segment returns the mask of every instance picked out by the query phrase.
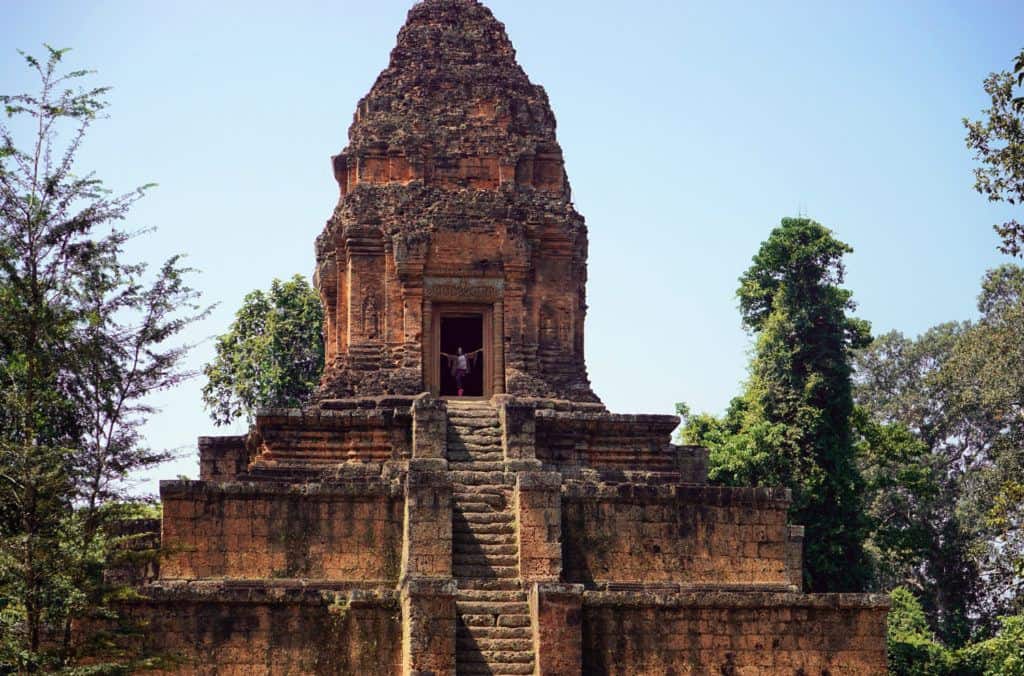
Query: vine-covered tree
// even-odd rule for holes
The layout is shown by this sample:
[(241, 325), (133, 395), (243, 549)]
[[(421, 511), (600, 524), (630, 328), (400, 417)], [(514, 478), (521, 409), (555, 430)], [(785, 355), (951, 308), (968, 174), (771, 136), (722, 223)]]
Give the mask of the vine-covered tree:
[(138, 431), (153, 410), (145, 398), (186, 378), (179, 365), (188, 346), (168, 345), (186, 325), (203, 315), (195, 303), (197, 295), (184, 281), (188, 271), (175, 256), (151, 275), (144, 265), (124, 263), (121, 250), (133, 233), (116, 228), (148, 186), (120, 195), (112, 194), (94, 174), (77, 172), (76, 157), (90, 126), (103, 114), (107, 89), (78, 87), (89, 71), (59, 72), (67, 51), (48, 47), (45, 60), (22, 54), (41, 82), (39, 93), (0, 95), (7, 117), (26, 122), (23, 135), (0, 122), (0, 672), (53, 672), (71, 668), (84, 657), (99, 671), (145, 666), (140, 657), (123, 654), (98, 634), (77, 635), (71, 629), (82, 620), (116, 617), (112, 589), (103, 574), (118, 550), (117, 523), (134, 508), (125, 483), (131, 474), (167, 459), (167, 453), (145, 448)]
[(723, 420), (704, 415), (686, 417), (685, 440), (709, 447), (711, 479), (734, 485), (779, 485), (792, 489), (791, 521), (806, 525), (805, 580), (811, 591), (850, 591), (863, 589), (870, 573), (863, 546), (866, 530), (862, 500), (864, 482), (857, 468), (851, 424), (853, 405), (851, 378), (852, 351), (870, 341), (869, 324), (848, 315), (855, 308), (850, 291), (841, 287), (844, 277), (843, 256), (853, 250), (820, 224), (806, 218), (785, 218), (762, 245), (751, 266), (741, 278), (738, 296), (744, 326), (757, 338), (744, 394), (732, 403)]
[(273, 280), (269, 293), (257, 289), (246, 296), (228, 332), (217, 338), (215, 359), (203, 369), (208, 381), (203, 390), (203, 400), (214, 422), (219, 425), (228, 424), (241, 417), (251, 422), (257, 410), (264, 407), (297, 407), (306, 402), (318, 384), (323, 367), (324, 351), (322, 332), (323, 310), (317, 293), (300, 274), (287, 281)]
[[(975, 189), (991, 201), (1018, 205), (1024, 203), (1024, 97), (1020, 91), (1024, 83), (1024, 49), (1015, 58), (1013, 73), (1005, 71), (990, 74), (984, 81), (985, 92), (991, 97), (991, 108), (982, 111), (985, 117), (980, 121), (962, 120), (967, 130), (966, 143), (981, 165), (975, 169)], [(1024, 256), (1024, 224), (1013, 219), (993, 227), (1002, 239), (1001, 251), (1014, 256)]]

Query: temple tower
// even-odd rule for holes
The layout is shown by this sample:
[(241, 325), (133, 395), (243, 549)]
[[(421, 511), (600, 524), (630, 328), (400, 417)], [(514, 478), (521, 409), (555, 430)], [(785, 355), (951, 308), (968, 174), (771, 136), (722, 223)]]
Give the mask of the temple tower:
[(584, 339), (587, 232), (582, 216), (574, 210), (553, 114), (543, 87), (532, 84), (518, 63), (505, 30), (486, 7), (470, 0), (431, 0), (412, 8), (387, 67), (357, 108), (346, 148), (332, 159), (341, 199), (317, 242), (316, 284), (324, 302), (327, 365), (321, 395), (325, 397), (392, 394), (456, 395), (447, 357), (460, 346), (476, 358), (464, 394), (487, 398), (497, 393), (596, 402), (585, 373)]
[[(357, 108), (347, 147), (332, 160), (341, 198), (318, 241), (316, 282), (326, 309), (327, 366), (317, 399), (301, 409), (260, 410), (248, 435), (199, 439), (200, 481), (162, 481), (161, 566), (124, 605), (147, 629), (138, 639), (147, 649), (176, 658), (165, 674), (369, 674), (374, 676), (759, 674), (884, 675), (886, 596), (802, 594), (802, 527), (788, 521), (789, 490), (708, 485), (705, 449), (671, 443), (677, 416), (611, 414), (591, 391), (583, 359), (587, 234), (582, 217), (574, 210), (547, 96), (523, 74), (502, 25), (477, 0), (426, 0), (413, 7), (386, 69)], [(450, 359), (461, 347), (471, 365), (460, 397)]]

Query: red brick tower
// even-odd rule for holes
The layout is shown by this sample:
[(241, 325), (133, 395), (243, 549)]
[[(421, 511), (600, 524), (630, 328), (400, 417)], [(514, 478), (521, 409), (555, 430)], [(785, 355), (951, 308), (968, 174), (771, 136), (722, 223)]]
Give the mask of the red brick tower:
[[(317, 244), (317, 284), (325, 303), (328, 364), (317, 400), (305, 409), (263, 410), (246, 436), (199, 439), (201, 480), (161, 482), (163, 557), (159, 573), (128, 606), (150, 625), (144, 643), (179, 660), (173, 674), (552, 675), (609, 674), (881, 674), (885, 672), (885, 596), (802, 594), (802, 527), (788, 524), (789, 490), (708, 486), (705, 449), (671, 444), (675, 416), (612, 414), (592, 395), (583, 360), (587, 236), (582, 217), (573, 209), (548, 98), (522, 73), (503, 27), (477, 0), (424, 0), (411, 10), (389, 64), (357, 111), (348, 146), (333, 162), (342, 197)], [(461, 346), (470, 368), (458, 397), (451, 360)]]
[(332, 161), (342, 198), (317, 243), (317, 282), (326, 310), (327, 371), (324, 378), (323, 396), (445, 393), (447, 360), (439, 356), (456, 333), (478, 350), (482, 380), (474, 394), (485, 398), (498, 393), (596, 402), (587, 379), (583, 355), (587, 238), (583, 219), (573, 207), (552, 111), (543, 88), (531, 83), (518, 63), (504, 28), (483, 5), (462, 0), (430, 1), (415, 6), (400, 34), (389, 65), (359, 105), (349, 133), (349, 146)]

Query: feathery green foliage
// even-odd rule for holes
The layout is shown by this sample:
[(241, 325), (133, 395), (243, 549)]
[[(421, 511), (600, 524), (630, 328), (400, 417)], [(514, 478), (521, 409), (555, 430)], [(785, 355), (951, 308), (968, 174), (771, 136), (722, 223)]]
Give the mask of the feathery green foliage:
[[(1018, 94), (1024, 83), (1024, 49), (1015, 58), (1013, 74), (1006, 72), (992, 73), (984, 80), (984, 89), (991, 99), (991, 108), (982, 111), (986, 118), (980, 121), (962, 120), (967, 132), (966, 141), (968, 148), (974, 152), (974, 159), (982, 163), (975, 171), (975, 189), (993, 202), (1005, 202), (1012, 205), (1024, 203), (1024, 96)], [(1024, 225), (1015, 220), (993, 226), (1003, 242), (999, 250), (1009, 255), (1024, 256)]]
[(124, 484), (131, 474), (167, 459), (168, 453), (145, 448), (138, 431), (153, 410), (145, 398), (188, 377), (179, 367), (188, 345), (169, 345), (185, 327), (202, 315), (179, 257), (172, 257), (154, 273), (122, 260), (123, 245), (135, 234), (115, 228), (149, 186), (120, 195), (112, 194), (95, 175), (76, 173), (76, 157), (87, 131), (105, 109), (107, 88), (78, 87), (88, 71), (59, 72), (67, 51), (47, 47), (46, 60), (22, 54), (41, 82), (38, 94), (0, 95), (7, 117), (27, 121), (20, 136), (0, 122), (0, 672), (70, 672), (83, 657), (110, 673), (141, 664), (136, 657), (90, 635), (76, 635), (72, 628), (90, 619), (116, 619), (116, 588), (104, 574), (124, 542), (115, 532), (131, 500)]

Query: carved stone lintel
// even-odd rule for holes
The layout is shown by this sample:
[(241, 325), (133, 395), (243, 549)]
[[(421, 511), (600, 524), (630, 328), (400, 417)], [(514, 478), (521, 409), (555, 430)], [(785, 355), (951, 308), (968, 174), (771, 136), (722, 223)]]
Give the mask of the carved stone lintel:
[(447, 278), (429, 277), (424, 280), (425, 297), (429, 300), (436, 302), (482, 302), (487, 303), (501, 300), (504, 289), (504, 283), (502, 279), (486, 278)]

